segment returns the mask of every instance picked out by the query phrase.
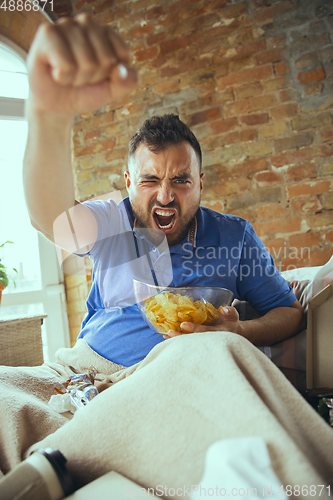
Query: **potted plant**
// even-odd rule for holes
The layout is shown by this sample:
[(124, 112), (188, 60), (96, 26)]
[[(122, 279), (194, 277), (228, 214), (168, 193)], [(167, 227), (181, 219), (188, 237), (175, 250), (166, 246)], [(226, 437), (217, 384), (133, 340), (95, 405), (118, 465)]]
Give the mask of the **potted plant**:
[[(9, 279), (12, 279), (13, 283), (16, 288), (16, 283), (9, 275), (8, 277), (7, 271), (8, 267), (4, 266), (1, 261), (2, 260), (0, 257), (0, 303), (1, 305), (2, 291), (8, 286), (9, 282)], [(7, 240), (6, 242), (0, 245), (0, 248), (9, 243), (11, 244), (14, 242)], [(18, 273), (17, 269), (13, 268), (13, 271), (17, 272)]]

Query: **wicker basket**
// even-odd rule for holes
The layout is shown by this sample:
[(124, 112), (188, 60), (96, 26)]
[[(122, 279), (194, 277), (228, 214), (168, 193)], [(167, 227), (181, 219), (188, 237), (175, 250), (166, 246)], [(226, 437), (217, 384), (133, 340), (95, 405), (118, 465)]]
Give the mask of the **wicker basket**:
[(43, 351), (41, 333), (41, 326), (43, 319), (46, 315), (41, 316), (29, 317), (4, 321), (0, 321), (0, 365), (13, 366), (37, 366), (43, 364)]

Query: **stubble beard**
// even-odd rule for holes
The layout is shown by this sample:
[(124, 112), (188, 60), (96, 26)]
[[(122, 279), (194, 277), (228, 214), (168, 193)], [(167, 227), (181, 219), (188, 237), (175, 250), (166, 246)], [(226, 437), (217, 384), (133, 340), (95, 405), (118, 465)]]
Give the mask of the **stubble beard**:
[[(179, 205), (173, 202), (167, 205), (161, 205), (154, 200), (149, 205), (147, 213), (144, 213), (142, 209), (138, 208), (134, 202), (130, 199), (132, 209), (135, 219), (135, 228), (147, 229), (147, 237), (156, 245), (160, 244), (166, 236), (169, 246), (173, 246), (181, 242), (186, 235), (195, 217), (199, 207), (201, 199), (201, 192), (197, 203), (193, 207), (187, 215), (183, 216)], [(155, 207), (168, 208), (175, 208), (178, 213), (178, 218), (177, 223), (179, 226), (176, 232), (166, 234), (152, 227), (151, 217), (152, 219), (152, 211)]]

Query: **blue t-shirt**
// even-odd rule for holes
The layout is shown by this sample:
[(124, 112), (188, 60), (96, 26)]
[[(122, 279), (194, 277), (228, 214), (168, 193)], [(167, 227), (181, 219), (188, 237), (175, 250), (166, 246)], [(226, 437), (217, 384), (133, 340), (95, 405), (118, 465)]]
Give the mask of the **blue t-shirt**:
[(88, 313), (83, 321), (79, 338), (85, 339), (89, 346), (102, 356), (116, 363), (126, 366), (130, 366), (142, 360), (157, 343), (164, 341), (162, 336), (153, 332), (145, 323), (136, 304), (133, 286), (133, 278), (160, 286), (183, 287), (199, 286), (227, 288), (233, 292), (234, 298), (248, 301), (259, 314), (263, 315), (275, 307), (290, 306), (296, 299), (290, 287), (277, 270), (271, 256), (249, 222), (236, 216), (221, 214), (199, 206), (195, 222), (182, 242), (169, 248), (165, 237), (158, 245), (151, 242), (146, 236), (147, 229), (134, 230), (133, 214), (128, 197), (118, 205), (112, 200), (100, 200), (83, 202), (94, 214), (98, 224), (98, 235), (96, 243), (88, 255), (94, 262), (92, 287), (87, 300)]

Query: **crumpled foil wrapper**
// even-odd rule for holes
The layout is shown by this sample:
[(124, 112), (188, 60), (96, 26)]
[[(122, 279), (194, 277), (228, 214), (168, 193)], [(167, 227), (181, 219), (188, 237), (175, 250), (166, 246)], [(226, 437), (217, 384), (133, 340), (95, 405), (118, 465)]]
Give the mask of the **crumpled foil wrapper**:
[(51, 397), (48, 403), (53, 409), (59, 413), (71, 412), (73, 414), (78, 410), (88, 404), (94, 397), (98, 395), (98, 391), (94, 384), (96, 373), (94, 370), (90, 370), (88, 374), (75, 374), (70, 377), (66, 383), (62, 384), (57, 384), (54, 388), (57, 394), (52, 396)]

